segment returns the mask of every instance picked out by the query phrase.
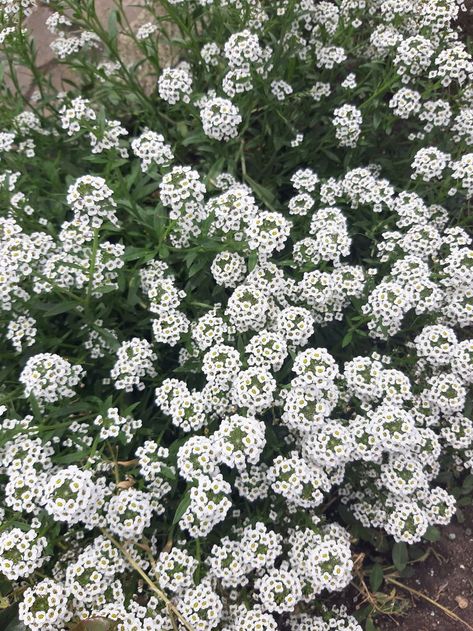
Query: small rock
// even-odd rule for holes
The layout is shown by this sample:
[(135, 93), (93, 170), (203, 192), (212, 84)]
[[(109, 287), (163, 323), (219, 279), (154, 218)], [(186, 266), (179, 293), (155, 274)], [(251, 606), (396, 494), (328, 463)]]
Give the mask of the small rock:
[(458, 596), (454, 598), (460, 608), (462, 609), (466, 609), (468, 607), (469, 603), (467, 599), (465, 597), (461, 596)]
[(454, 540), (456, 539), (456, 534), (454, 533), (449, 533), (448, 536), (449, 539), (453, 541)]

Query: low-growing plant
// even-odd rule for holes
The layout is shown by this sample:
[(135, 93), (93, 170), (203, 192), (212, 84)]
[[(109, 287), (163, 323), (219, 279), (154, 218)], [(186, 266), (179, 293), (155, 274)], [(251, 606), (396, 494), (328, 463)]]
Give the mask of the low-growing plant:
[[(123, 0), (118, 0), (104, 21), (99, 1), (50, 0), (47, 22), (57, 63), (66, 71), (62, 90), (37, 63), (36, 45), (26, 26), (36, 0), (1, 0), (2, 93), (0, 257), (1, 356), (0, 583), (4, 621), (19, 608), (19, 619), (30, 631), (86, 628), (155, 631), (360, 631), (363, 617), (371, 631), (375, 614), (400, 612), (404, 605), (379, 588), (400, 585), (396, 575), (424, 553), (415, 544), (434, 540), (471, 493), (473, 462), (471, 387), (473, 380), (473, 259), (470, 207), (473, 190), (473, 59), (458, 21), (466, 8), (455, 0), (142, 0), (142, 23), (132, 22)], [(354, 579), (367, 605), (356, 618), (326, 597), (343, 591)], [(34, 86), (26, 95), (20, 79), (29, 72)], [(382, 568), (387, 555), (392, 555), (392, 568)]]

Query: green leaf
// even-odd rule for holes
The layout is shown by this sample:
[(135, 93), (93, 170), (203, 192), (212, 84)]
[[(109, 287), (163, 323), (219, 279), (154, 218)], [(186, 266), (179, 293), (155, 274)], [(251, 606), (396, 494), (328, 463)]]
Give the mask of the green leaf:
[(465, 479), (462, 486), (461, 493), (467, 495), (471, 494), (473, 490), (473, 475), (469, 474)]
[(405, 568), (409, 560), (409, 556), (407, 547), (406, 543), (402, 542), (396, 542), (393, 547), (392, 552), (392, 556), (393, 562), (396, 568), (401, 571)]
[(251, 272), (256, 266), (258, 260), (258, 256), (256, 252), (253, 252), (249, 255), (248, 260), (248, 272)]
[(191, 499), (190, 494), (190, 489), (184, 495), (181, 500), (176, 510), (172, 524), (173, 525), (177, 524), (180, 520), (186, 511), (190, 504)]
[(188, 134), (188, 128), (184, 121), (183, 122), (182, 120), (177, 123), (176, 127), (178, 132), (182, 138), (185, 138)]
[(168, 258), (170, 253), (169, 249), (164, 243), (160, 245), (158, 253), (161, 258), (164, 259)]
[(116, 39), (117, 34), (118, 32), (118, 28), (117, 28), (119, 13), (117, 9), (113, 9), (109, 11), (108, 27), (108, 31), (112, 39)]
[(89, 455), (89, 450), (84, 450), (76, 452), (67, 454), (60, 456), (54, 456), (52, 460), (56, 463), (65, 464), (70, 464), (82, 460), (87, 459)]
[(374, 623), (371, 617), (368, 617), (366, 620), (365, 627), (365, 631), (377, 631), (377, 628)]
[(189, 278), (191, 278), (198, 273), (208, 266), (208, 261), (207, 257), (203, 256), (200, 257), (196, 259), (190, 267), (189, 270), (188, 274)]
[(147, 248), (139, 248), (130, 246), (126, 248), (124, 257), (123, 257), (125, 261), (132, 261), (140, 259), (145, 260), (152, 259), (155, 255), (155, 250), (151, 250)]
[(254, 180), (248, 175), (245, 175), (245, 179), (250, 186), (261, 201), (263, 201), (270, 210), (274, 211), (275, 209), (273, 205), (274, 201), (274, 196), (271, 191), (264, 187)]
[(166, 466), (162, 466), (160, 472), (163, 476), (164, 477), (170, 480), (175, 480), (176, 478), (175, 472), (171, 468)]
[(383, 569), (380, 564), (376, 564), (371, 568), (369, 580), (371, 588), (373, 592), (377, 592), (381, 586), (384, 580)]
[(223, 170), (225, 163), (225, 159), (222, 157), (215, 162), (209, 170), (205, 178), (205, 183), (207, 184), (212, 183), (213, 178), (218, 175), (219, 175), (222, 170)]
[(349, 330), (344, 337), (341, 344), (342, 348), (344, 348), (348, 346), (351, 342), (353, 337), (353, 330)]
[(99, 293), (102, 295), (118, 290), (116, 289), (118, 288), (114, 285), (101, 285), (93, 288), (94, 293)]
[(15, 604), (1, 611), (0, 616), (0, 628), (6, 631), (26, 631), (26, 627), (19, 621), (18, 616), (18, 604)]
[(46, 303), (42, 305), (36, 303), (35, 307), (44, 311), (44, 317), (52, 316), (67, 312), (75, 309), (78, 303), (74, 301), (70, 300), (71, 301), (65, 301), (58, 303)]
[(438, 541), (441, 537), (441, 534), (439, 529), (433, 526), (429, 526), (426, 532), (423, 537), (425, 539), (430, 542), (434, 542)]
[(107, 330), (94, 324), (94, 329), (103, 337), (108, 344), (114, 351), (118, 350), (120, 344), (116, 337)]
[(141, 164), (139, 159), (135, 159), (137, 160), (133, 161), (131, 171), (126, 178), (126, 181), (128, 190), (130, 189), (132, 185), (133, 185), (140, 174), (141, 172)]
[(188, 146), (194, 144), (201, 145), (205, 145), (206, 136), (202, 133), (204, 132), (199, 131), (192, 134), (187, 135), (182, 142), (183, 147), (184, 146)]
[(85, 401), (79, 401), (66, 405), (62, 405), (58, 408), (50, 412), (48, 416), (52, 418), (59, 418), (67, 416), (78, 412), (82, 412), (86, 411), (90, 409), (90, 404)]
[[(146, 198), (157, 190), (159, 186), (158, 183), (153, 181), (154, 182), (149, 183), (146, 185), (138, 185), (134, 191), (133, 194), (134, 199), (140, 201)], [(154, 209), (153, 212), (154, 215)]]
[(325, 148), (322, 148), (322, 153), (323, 153), (331, 160), (337, 163), (339, 163), (341, 162), (339, 157), (331, 151)]

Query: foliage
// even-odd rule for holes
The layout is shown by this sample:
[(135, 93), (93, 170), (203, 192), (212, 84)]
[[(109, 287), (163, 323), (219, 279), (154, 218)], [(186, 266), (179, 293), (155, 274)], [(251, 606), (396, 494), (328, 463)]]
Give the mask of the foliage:
[[(146, 22), (136, 25), (120, 0), (104, 22), (94, 1), (51, 0), (48, 27), (55, 37), (51, 47), (68, 75), (63, 91), (37, 66), (35, 44), (25, 26), (35, 0), (1, 2), (2, 88), (0, 260), (1, 374), (0, 565), (4, 624), (18, 616), (28, 629), (267, 630), (316, 631), (374, 629), (376, 613), (399, 613), (405, 604), (380, 589), (394, 585), (425, 552), (419, 544), (434, 541), (457, 509), (470, 501), (473, 476), (473, 426), (471, 415), (473, 292), (470, 201), (473, 193), (473, 58), (456, 21), (464, 8), (454, 0), (260, 0), (145, 0)], [(327, 594), (344, 590), (354, 577), (367, 605), (353, 618), (344, 607), (327, 605)], [(34, 79), (34, 93), (23, 95), (19, 77), (26, 68)], [(133, 60), (124, 57), (124, 45), (134, 48)]]

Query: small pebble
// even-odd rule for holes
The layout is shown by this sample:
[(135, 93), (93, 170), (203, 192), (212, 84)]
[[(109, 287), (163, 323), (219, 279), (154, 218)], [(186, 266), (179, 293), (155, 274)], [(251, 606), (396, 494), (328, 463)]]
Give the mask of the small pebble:
[(452, 539), (452, 541), (456, 539), (456, 534), (454, 533), (449, 533), (449, 535), (448, 536), (451, 541)]
[(466, 609), (468, 606), (468, 601), (465, 597), (461, 596), (456, 596), (455, 599), (461, 609)]

